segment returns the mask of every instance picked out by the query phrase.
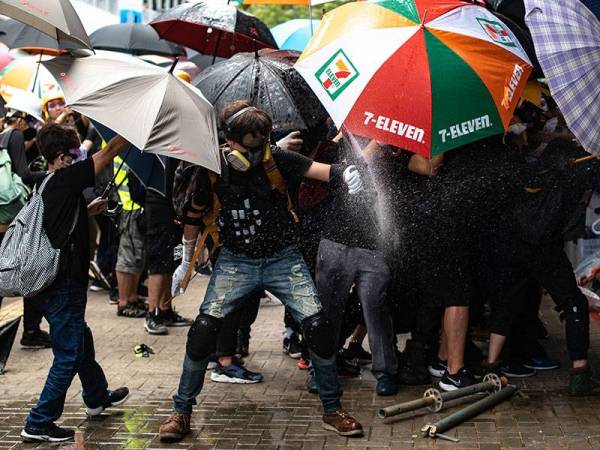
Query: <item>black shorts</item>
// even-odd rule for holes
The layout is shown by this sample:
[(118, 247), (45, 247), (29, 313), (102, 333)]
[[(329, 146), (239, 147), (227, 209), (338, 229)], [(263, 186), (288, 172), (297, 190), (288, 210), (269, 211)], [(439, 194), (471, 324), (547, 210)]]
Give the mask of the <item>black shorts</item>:
[(146, 236), (146, 246), (147, 266), (149, 275), (158, 274), (172, 274), (179, 263), (179, 261), (175, 259), (174, 252), (175, 247), (181, 242), (182, 232), (181, 228), (174, 224), (166, 224), (148, 225)]

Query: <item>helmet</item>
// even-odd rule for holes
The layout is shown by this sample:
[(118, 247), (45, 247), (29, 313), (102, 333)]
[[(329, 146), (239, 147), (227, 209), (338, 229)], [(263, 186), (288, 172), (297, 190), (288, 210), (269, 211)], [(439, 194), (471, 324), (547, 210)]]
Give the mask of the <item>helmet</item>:
[(44, 95), (44, 96), (41, 103), (41, 109), (45, 119), (47, 119), (49, 115), (48, 116), (47, 104), (52, 101), (54, 100), (61, 99), (65, 100), (65, 97), (63, 93), (57, 90), (53, 90), (48, 92)]
[(175, 70), (174, 73), (176, 77), (188, 83), (192, 83), (192, 79), (190, 75), (186, 72), (182, 70)]
[(5, 107), (9, 111), (6, 117), (10, 117), (16, 112), (25, 113), (33, 117), (37, 120), (43, 123), (44, 121), (42, 117), (42, 103), (41, 99), (31, 92), (20, 90), (13, 94), (11, 98)]

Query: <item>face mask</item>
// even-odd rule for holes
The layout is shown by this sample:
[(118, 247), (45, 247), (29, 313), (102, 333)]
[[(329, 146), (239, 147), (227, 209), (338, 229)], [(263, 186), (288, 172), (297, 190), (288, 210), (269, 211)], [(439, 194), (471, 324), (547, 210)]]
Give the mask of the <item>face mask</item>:
[(515, 135), (520, 135), (527, 130), (527, 125), (523, 123), (517, 123), (508, 127), (508, 132)]

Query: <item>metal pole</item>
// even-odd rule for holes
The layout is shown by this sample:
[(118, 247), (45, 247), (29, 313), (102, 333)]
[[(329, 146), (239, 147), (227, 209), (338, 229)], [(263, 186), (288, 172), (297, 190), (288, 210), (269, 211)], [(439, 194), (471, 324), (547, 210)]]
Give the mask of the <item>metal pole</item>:
[(433, 424), (427, 424), (422, 429), (424, 436), (434, 438), (439, 434), (444, 432), (477, 415), (490, 409), (509, 398), (517, 392), (517, 387), (510, 385), (452, 414)]
[(432, 412), (437, 412), (442, 409), (444, 403), (453, 400), (486, 391), (499, 391), (507, 381), (494, 374), (487, 374), (482, 382), (463, 388), (447, 392), (441, 392), (436, 389), (428, 389), (424, 394), (423, 398), (402, 403), (383, 408), (378, 411), (378, 416), (382, 418), (386, 418), (429, 406)]

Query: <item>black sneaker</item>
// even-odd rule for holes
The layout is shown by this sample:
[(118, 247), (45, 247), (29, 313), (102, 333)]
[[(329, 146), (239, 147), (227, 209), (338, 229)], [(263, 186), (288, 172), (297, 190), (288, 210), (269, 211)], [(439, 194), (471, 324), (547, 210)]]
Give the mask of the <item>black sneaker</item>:
[(50, 335), (46, 332), (40, 329), (30, 332), (24, 332), (21, 339), (20, 343), (22, 348), (29, 349), (36, 349), (51, 348), (52, 345)]
[(146, 310), (137, 303), (127, 303), (124, 307), (118, 306), (117, 309), (117, 316), (121, 317), (134, 318), (141, 318), (146, 316)]
[(474, 378), (465, 368), (461, 368), (456, 374), (449, 374), (447, 369), (439, 383), (440, 388), (445, 391), (452, 391), (457, 389), (466, 387), (474, 384)]
[(224, 367), (219, 364), (215, 368), (211, 374), (211, 380), (214, 382), (240, 384), (252, 384), (261, 382), (264, 379), (261, 373), (250, 371), (243, 367), (232, 364)]
[(170, 309), (165, 311), (159, 311), (160, 321), (167, 327), (181, 327), (190, 326), (193, 324), (193, 320), (180, 316), (174, 309)]
[(167, 335), (168, 331), (167, 327), (162, 321), (162, 317), (156, 316), (158, 315), (149, 312), (146, 316), (144, 323), (144, 328), (149, 334), (154, 335)]
[(360, 365), (346, 359), (342, 355), (339, 351), (336, 358), (337, 370), (339, 376), (350, 377), (356, 377), (360, 376), (361, 370)]
[(445, 372), (447, 369), (447, 361), (442, 360), (438, 357), (436, 357), (431, 363), (428, 367), (428, 370), (431, 376), (439, 378), (443, 377)]
[(35, 429), (31, 428), (26, 425), (21, 432), (22, 441), (27, 443), (38, 442), (64, 442), (73, 440), (75, 434), (74, 430), (59, 427), (53, 423), (41, 429)]
[(112, 305), (117, 305), (119, 301), (118, 289), (112, 288), (111, 289), (109, 293), (109, 304)]
[(86, 408), (86, 414), (91, 417), (97, 416), (101, 414), (106, 408), (111, 407), (118, 406), (124, 403), (128, 399), (129, 395), (129, 389), (126, 387), (121, 387), (113, 391), (110, 391), (106, 403), (96, 408)]
[(502, 373), (508, 377), (515, 378), (525, 378), (533, 376), (537, 373), (535, 369), (527, 367), (521, 363), (515, 362), (510, 362), (501, 365), (500, 369)]
[(293, 333), (290, 338), (284, 338), (283, 343), (283, 352), (291, 358), (295, 359), (299, 359), (302, 355), (302, 348), (297, 334)]
[(345, 359), (350, 360), (350, 361), (355, 360), (358, 364), (363, 365), (370, 364), (372, 361), (372, 355), (367, 351), (363, 349), (361, 344), (357, 342), (354, 342), (349, 344), (347, 348), (342, 350), (342, 353)]

